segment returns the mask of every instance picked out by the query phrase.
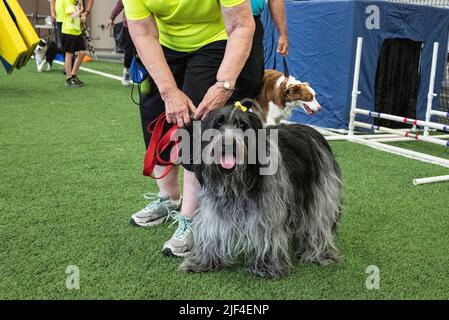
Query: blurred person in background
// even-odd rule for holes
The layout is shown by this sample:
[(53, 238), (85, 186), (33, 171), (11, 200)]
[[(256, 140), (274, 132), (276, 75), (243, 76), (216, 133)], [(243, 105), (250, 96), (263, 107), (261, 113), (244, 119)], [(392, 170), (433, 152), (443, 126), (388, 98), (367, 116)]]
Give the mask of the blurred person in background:
[[(56, 24), (57, 42), (58, 48), (62, 48), (62, 25), (63, 19), (62, 4), (62, 0), (49, 0), (50, 4), (50, 8), (52, 21)], [(85, 23), (94, 3), (94, 0), (83, 1), (84, 10), (81, 15), (81, 20)]]
[(88, 16), (89, 16), (93, 6), (94, 2), (94, 0), (84, 0), (83, 3), (84, 9), (80, 16), (83, 23), (86, 23), (87, 21)]
[[(249, 82), (253, 81), (256, 79), (262, 79), (265, 72), (264, 45), (263, 46), (264, 28), (261, 19), (261, 14), (267, 5), (272, 19), (279, 34), (277, 45), (277, 53), (287, 57), (288, 53), (288, 38), (284, 0), (251, 0), (250, 2), (255, 24), (255, 29), (251, 51), (247, 62), (240, 76), (242, 81)], [(253, 96), (257, 95), (260, 88), (260, 80), (255, 87), (256, 92), (253, 92)]]
[(54, 23), (55, 29), (55, 37), (58, 49), (58, 50), (62, 51), (62, 32), (63, 12), (61, 7), (62, 3), (62, 0), (49, 0), (50, 4), (51, 16), (52, 22)]
[(115, 23), (116, 17), (123, 11), (122, 19), (123, 29), (122, 27), (121, 37), (120, 41), (125, 52), (124, 61), (124, 67), (122, 79), (122, 85), (128, 86), (130, 82), (130, 69), (131, 63), (134, 55), (135, 49), (131, 37), (129, 33), (127, 19), (124, 10), (123, 0), (118, 0), (110, 15), (110, 19), (108, 23), (108, 28), (112, 29)]
[[(51, 18), (54, 24), (55, 28), (54, 33), (55, 31), (55, 37), (58, 50), (65, 56), (65, 53), (63, 44), (64, 42), (63, 37), (62, 28), (64, 13), (62, 6), (64, 0), (49, 0), (50, 6)], [(83, 11), (80, 15), (80, 20), (81, 18), (82, 23), (86, 23), (94, 3), (94, 0), (88, 0), (82, 1), (83, 7)], [(73, 55), (72, 60), (72, 69), (75, 63), (75, 58)], [(64, 69), (64, 75), (66, 72)]]
[[(84, 38), (82, 34), (82, 26), (81, 28), (82, 15), (84, 11), (84, 7), (81, 1), (73, 0), (58, 0), (62, 2), (61, 8), (63, 11), (63, 21), (62, 25), (63, 43), (63, 47), (65, 54), (65, 64), (66, 78), (65, 87), (82, 87), (84, 84), (77, 76), (78, 71), (87, 53), (86, 50), (86, 46)], [(76, 53), (76, 59), (74, 64), (72, 66), (72, 61), (75, 55)]]

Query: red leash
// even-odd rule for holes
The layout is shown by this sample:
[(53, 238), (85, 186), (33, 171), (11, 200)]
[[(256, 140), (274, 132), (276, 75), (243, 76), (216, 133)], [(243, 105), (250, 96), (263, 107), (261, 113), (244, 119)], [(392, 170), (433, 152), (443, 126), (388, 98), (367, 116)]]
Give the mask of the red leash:
[[(152, 135), (144, 160), (144, 164), (143, 175), (151, 177), (155, 179), (161, 179), (165, 177), (175, 165), (175, 160), (170, 157), (169, 161), (166, 161), (161, 158), (161, 154), (172, 144), (175, 149), (175, 157), (179, 157), (179, 149), (178, 145), (180, 141), (173, 141), (171, 138), (172, 134), (178, 129), (178, 124), (173, 125), (164, 135), (163, 131), (166, 120), (165, 112), (148, 125), (148, 130)], [(153, 171), (156, 165), (162, 165), (167, 167), (160, 177), (156, 177), (153, 175)]]

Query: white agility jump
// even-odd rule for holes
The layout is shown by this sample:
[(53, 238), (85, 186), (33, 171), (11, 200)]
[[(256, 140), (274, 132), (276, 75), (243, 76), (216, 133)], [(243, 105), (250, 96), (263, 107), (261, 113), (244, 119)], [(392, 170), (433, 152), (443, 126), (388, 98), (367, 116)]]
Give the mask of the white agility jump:
[[(431, 121), (432, 116), (449, 117), (449, 113), (435, 110), (432, 110), (433, 102), (437, 95), (434, 91), (436, 70), (438, 58), (439, 43), (434, 43), (429, 87), (427, 99), (427, 104), (426, 117), (425, 121), (376, 112), (358, 108), (357, 103), (358, 97), (361, 93), (358, 88), (359, 84), (361, 60), (363, 45), (363, 38), (359, 37), (357, 40), (357, 47), (353, 83), (349, 129), (347, 135), (326, 132), (327, 140), (345, 140), (366, 145), (375, 149), (428, 163), (435, 164), (449, 169), (449, 160), (389, 145), (381, 142), (409, 141), (418, 140), (424, 142), (436, 144), (445, 147), (449, 147), (449, 141), (446, 140), (449, 136), (448, 134), (440, 135), (429, 135), (429, 130), (438, 130), (449, 133), (449, 125), (444, 124)], [(391, 121), (409, 124), (414, 127), (410, 129), (394, 129), (370, 124), (355, 120), (357, 115), (363, 115), (373, 118), (386, 119)], [(418, 179), (413, 180), (414, 185), (426, 184), (436, 182), (449, 181), (449, 175), (444, 176)], [(377, 134), (357, 134), (355, 128), (371, 129)], [(417, 126), (424, 129), (423, 134), (418, 133)]]

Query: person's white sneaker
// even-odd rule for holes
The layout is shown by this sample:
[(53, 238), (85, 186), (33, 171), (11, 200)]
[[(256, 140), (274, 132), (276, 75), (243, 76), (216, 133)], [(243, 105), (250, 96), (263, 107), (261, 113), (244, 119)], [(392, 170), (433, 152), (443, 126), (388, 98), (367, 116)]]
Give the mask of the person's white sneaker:
[(165, 256), (169, 256), (176, 255), (174, 256), (184, 257), (189, 254), (193, 246), (193, 234), (191, 226), (192, 220), (191, 218), (186, 217), (181, 214), (176, 214), (174, 217), (175, 221), (174, 223), (178, 222), (178, 227), (173, 235), (170, 240), (166, 241), (163, 247), (162, 252)]
[(129, 69), (125, 68), (123, 70), (123, 74), (121, 82), (123, 86), (128, 86), (130, 83), (130, 76)]
[(138, 212), (132, 215), (130, 223), (133, 225), (144, 227), (149, 227), (160, 224), (172, 217), (178, 212), (181, 206), (182, 202), (182, 197), (177, 201), (172, 201), (167, 197), (157, 194), (148, 193), (144, 195), (145, 199), (152, 200), (147, 206)]

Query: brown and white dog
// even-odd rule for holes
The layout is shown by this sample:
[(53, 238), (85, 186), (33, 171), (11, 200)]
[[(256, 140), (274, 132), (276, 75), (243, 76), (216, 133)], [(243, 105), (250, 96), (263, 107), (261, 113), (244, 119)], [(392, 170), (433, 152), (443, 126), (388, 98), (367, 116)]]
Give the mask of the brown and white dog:
[(316, 93), (307, 82), (302, 82), (291, 76), (287, 78), (284, 74), (276, 70), (270, 70), (265, 71), (260, 92), (256, 100), (258, 104), (259, 110), (253, 107), (253, 112), (259, 115), (264, 125), (278, 125), (281, 121), (286, 119), (290, 116), (293, 109), (298, 107), (302, 107), (306, 113), (312, 116), (322, 108), (316, 99)]

